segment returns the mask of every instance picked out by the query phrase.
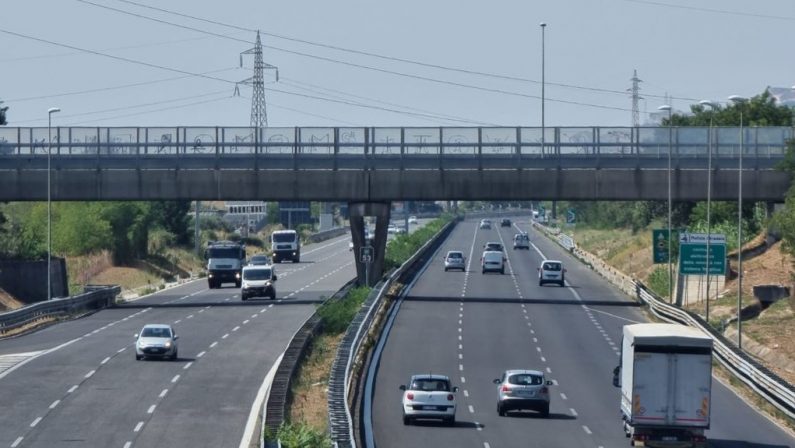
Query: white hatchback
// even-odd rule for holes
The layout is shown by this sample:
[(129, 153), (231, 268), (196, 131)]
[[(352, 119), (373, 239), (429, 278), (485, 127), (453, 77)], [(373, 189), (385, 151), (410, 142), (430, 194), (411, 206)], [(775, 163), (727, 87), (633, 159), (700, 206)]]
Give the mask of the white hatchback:
[(403, 391), (402, 401), (403, 415), (403, 422), (406, 426), (416, 419), (439, 419), (450, 425), (455, 425), (456, 403), (456, 394), (458, 387), (451, 386), (449, 377), (441, 375), (422, 374), (424, 375), (413, 375), (407, 385), (401, 385), (399, 389)]
[(498, 272), (501, 274), (505, 273), (504, 263), (506, 259), (503, 252), (488, 250), (484, 251), (481, 257), (481, 262), (482, 274), (485, 274), (487, 272)]
[(136, 340), (135, 347), (135, 359), (140, 360), (146, 357), (152, 357), (167, 358), (173, 360), (177, 359), (178, 355), (178, 348), (177, 343), (178, 337), (172, 327), (166, 324), (147, 324), (142, 328), (141, 332), (134, 336)]

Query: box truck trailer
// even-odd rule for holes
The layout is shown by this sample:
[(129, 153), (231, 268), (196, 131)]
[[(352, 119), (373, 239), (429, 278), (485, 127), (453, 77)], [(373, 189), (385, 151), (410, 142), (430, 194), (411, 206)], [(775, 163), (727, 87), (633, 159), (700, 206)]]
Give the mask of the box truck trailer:
[(613, 385), (621, 388), (621, 410), (624, 431), (632, 446), (657, 447), (707, 447), (704, 431), (710, 428), (711, 383), (713, 339), (700, 330), (685, 326), (669, 324), (635, 324), (624, 326), (620, 365), (614, 369)]

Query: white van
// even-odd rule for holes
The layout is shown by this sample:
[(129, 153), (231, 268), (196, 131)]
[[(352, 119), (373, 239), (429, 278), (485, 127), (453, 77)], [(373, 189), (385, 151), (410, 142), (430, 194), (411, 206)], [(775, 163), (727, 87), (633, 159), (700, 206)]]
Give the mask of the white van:
[(484, 274), (487, 272), (499, 272), (500, 274), (504, 274), (504, 263), (506, 260), (504, 255), (502, 252), (494, 251), (484, 251), (482, 255), (481, 260), (482, 273)]
[(542, 286), (546, 283), (556, 283), (563, 288), (565, 285), (565, 275), (566, 269), (563, 268), (563, 262), (556, 260), (544, 260), (538, 269), (539, 277), (539, 286)]

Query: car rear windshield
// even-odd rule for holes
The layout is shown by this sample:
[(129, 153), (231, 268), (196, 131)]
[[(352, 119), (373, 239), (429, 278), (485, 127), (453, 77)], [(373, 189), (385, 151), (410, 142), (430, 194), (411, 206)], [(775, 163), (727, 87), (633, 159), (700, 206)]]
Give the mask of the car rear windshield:
[(450, 390), (449, 382), (447, 380), (435, 379), (418, 379), (413, 381), (410, 387), (410, 390), (427, 391), (442, 391), (449, 392)]
[(551, 271), (560, 271), (561, 269), (561, 264), (559, 263), (545, 263), (543, 267), (544, 270)]
[(502, 251), (502, 245), (499, 243), (487, 243), (486, 248), (486, 250), (493, 251)]
[(262, 255), (258, 256), (254, 256), (250, 259), (250, 263), (259, 264), (268, 264), (269, 260), (270, 259), (266, 256)]
[(453, 259), (458, 259), (463, 258), (463, 254), (459, 252), (452, 252), (448, 254), (448, 258)]
[(166, 338), (171, 337), (171, 331), (167, 328), (144, 328), (141, 335), (143, 337), (149, 337)]
[(517, 374), (509, 376), (508, 381), (510, 384), (517, 385), (529, 386), (534, 385), (539, 385), (543, 384), (543, 377), (537, 375), (529, 374)]
[(524, 240), (529, 239), (527, 234), (517, 234), (515, 237), (516, 240)]
[(246, 280), (267, 280), (271, 278), (271, 269), (247, 269), (243, 271), (243, 278)]

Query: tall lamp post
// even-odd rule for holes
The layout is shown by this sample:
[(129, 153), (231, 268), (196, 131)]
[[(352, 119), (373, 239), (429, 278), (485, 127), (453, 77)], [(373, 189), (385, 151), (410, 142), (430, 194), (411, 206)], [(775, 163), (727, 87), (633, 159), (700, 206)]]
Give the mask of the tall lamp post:
[(542, 56), (541, 60), (542, 64), (541, 89), (541, 132), (542, 130), (541, 140), (542, 146), (541, 151), (543, 156), (545, 149), (545, 29), (547, 25), (545, 22), (540, 23), (542, 39)]
[(740, 116), (740, 147), (738, 177), (738, 297), (737, 302), (738, 348), (742, 349), (742, 322), (741, 318), (742, 304), (742, 279), (743, 275), (742, 266), (742, 178), (743, 165), (744, 145), (743, 112), (743, 105), (749, 99), (736, 95), (731, 95), (729, 100), (738, 105)]
[(673, 294), (673, 282), (672, 259), (672, 196), (671, 173), (672, 134), (672, 107), (669, 105), (663, 105), (658, 107), (658, 110), (667, 111), (668, 115), (669, 138), (668, 151), (667, 187), (668, 207), (668, 272), (669, 286), (668, 290), (669, 300), (674, 301)]
[(51, 130), (52, 114), (55, 113), (60, 112), (60, 109), (56, 107), (48, 108), (48, 139), (47, 162), (47, 229), (48, 233), (47, 240), (47, 300), (52, 300), (51, 274), (51, 251), (52, 253), (51, 241), (52, 237), (51, 232), (51, 159), (52, 139)]
[(710, 251), (711, 237), (711, 181), (712, 169), (711, 165), (713, 134), (713, 121), (715, 110), (718, 106), (717, 103), (707, 100), (703, 100), (699, 103), (705, 107), (709, 107), (711, 111), (708, 138), (708, 166), (707, 189), (707, 241), (706, 274), (707, 278), (706, 289), (706, 305), (705, 314), (707, 323), (709, 322), (710, 306), (709, 302), (710, 298), (710, 259), (711, 255)]

